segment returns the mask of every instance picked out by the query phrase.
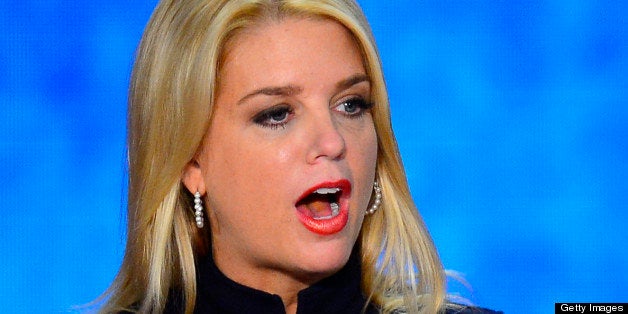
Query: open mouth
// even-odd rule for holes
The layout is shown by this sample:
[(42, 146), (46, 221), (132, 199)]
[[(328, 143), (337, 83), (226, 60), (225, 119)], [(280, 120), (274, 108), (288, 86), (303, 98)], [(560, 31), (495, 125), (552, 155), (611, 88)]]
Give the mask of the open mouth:
[(302, 224), (309, 230), (317, 234), (324, 235), (330, 235), (341, 231), (347, 224), (349, 212), (349, 201), (351, 189), (351, 184), (347, 179), (342, 179), (335, 182), (327, 182), (319, 184), (305, 191), (296, 203), (297, 216)]
[(340, 211), (339, 201), (341, 193), (341, 189), (337, 187), (332, 188), (319, 188), (314, 191), (297, 202), (297, 209), (302, 213), (316, 220), (330, 219), (337, 216)]

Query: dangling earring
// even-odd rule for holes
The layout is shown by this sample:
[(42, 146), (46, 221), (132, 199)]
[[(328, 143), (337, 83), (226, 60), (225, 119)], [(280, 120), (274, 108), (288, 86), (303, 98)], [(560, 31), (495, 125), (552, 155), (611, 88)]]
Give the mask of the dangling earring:
[(377, 181), (375, 181), (373, 185), (373, 189), (375, 193), (375, 199), (373, 203), (369, 209), (367, 209), (366, 214), (367, 215), (373, 214), (379, 207), (381, 203), (382, 196), (381, 192), (381, 188), (379, 186)]
[(196, 224), (198, 228), (203, 228), (204, 225), (203, 210), (200, 191), (199, 193), (198, 190), (194, 195), (194, 202), (195, 216)]

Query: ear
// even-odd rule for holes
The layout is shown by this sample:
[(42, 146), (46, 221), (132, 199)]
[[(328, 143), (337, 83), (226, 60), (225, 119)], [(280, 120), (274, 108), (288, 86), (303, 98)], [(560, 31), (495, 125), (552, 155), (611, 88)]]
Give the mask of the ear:
[(197, 192), (200, 192), (202, 196), (206, 193), (206, 189), (203, 178), (202, 171), (197, 161), (191, 160), (185, 167), (182, 176), (182, 182), (189, 191), (193, 194)]

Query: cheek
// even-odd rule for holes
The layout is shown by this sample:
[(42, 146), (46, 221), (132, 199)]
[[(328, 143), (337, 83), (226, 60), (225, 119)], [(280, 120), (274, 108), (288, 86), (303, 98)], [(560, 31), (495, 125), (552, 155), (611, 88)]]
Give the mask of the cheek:
[(361, 164), (359, 165), (364, 168), (361, 169), (365, 176), (370, 177), (374, 177), (375, 170), (377, 158), (377, 149), (378, 151), (377, 136), (374, 128), (371, 124), (366, 131), (361, 133), (355, 141), (354, 150), (358, 153), (354, 156), (357, 160), (356, 163)]
[(218, 212), (236, 208), (243, 211), (249, 212), (249, 216), (259, 212), (256, 208), (275, 203), (277, 199), (281, 199), (281, 194), (285, 190), (275, 187), (290, 186), (289, 180), (295, 176), (294, 155), (295, 151), (289, 143), (282, 145), (265, 143), (259, 139), (251, 139), (246, 136), (234, 137), (216, 136), (214, 141), (209, 140), (206, 154), (207, 158), (203, 162), (206, 167), (205, 179), (208, 195), (212, 204)]
[(288, 163), (291, 158), (294, 154), (293, 150), (290, 149), (290, 147), (283, 147), (277, 151), (277, 161), (282, 164), (284, 164)]
[(378, 147), (377, 142), (377, 136), (373, 125), (356, 134), (347, 141), (347, 150), (348, 154), (347, 158), (355, 181), (359, 187), (359, 202), (359, 208), (365, 208), (368, 204), (372, 191), (372, 182), (374, 181), (376, 168)]
[(369, 139), (369, 144), (367, 144), (367, 148), (369, 150), (365, 153), (369, 156), (369, 161), (374, 171), (376, 166), (377, 158), (378, 145), (377, 136), (373, 125), (370, 138)]

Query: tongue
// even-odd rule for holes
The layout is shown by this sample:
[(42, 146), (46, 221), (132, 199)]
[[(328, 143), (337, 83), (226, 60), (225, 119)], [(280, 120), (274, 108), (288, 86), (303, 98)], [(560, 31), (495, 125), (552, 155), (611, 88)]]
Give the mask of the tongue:
[(313, 201), (307, 203), (305, 206), (309, 211), (309, 213), (308, 213), (311, 217), (316, 218), (327, 217), (332, 215), (332, 212), (329, 201), (317, 200), (311, 200)]

